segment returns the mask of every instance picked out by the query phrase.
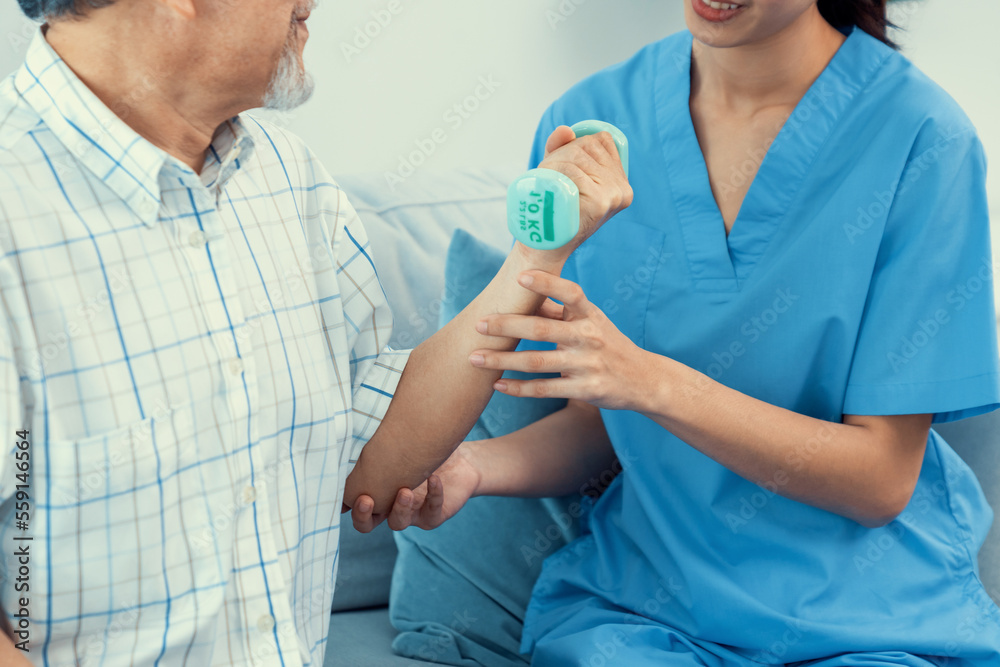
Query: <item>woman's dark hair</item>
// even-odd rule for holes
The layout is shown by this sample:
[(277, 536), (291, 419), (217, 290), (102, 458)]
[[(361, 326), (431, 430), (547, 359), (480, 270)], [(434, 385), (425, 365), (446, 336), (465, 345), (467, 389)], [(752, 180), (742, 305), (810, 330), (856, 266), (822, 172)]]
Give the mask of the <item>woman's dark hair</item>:
[(888, 36), (888, 27), (894, 27), (887, 17), (886, 10), (887, 0), (818, 0), (818, 8), (821, 14), (829, 23), (835, 27), (855, 26), (871, 35), (893, 48), (899, 48)]

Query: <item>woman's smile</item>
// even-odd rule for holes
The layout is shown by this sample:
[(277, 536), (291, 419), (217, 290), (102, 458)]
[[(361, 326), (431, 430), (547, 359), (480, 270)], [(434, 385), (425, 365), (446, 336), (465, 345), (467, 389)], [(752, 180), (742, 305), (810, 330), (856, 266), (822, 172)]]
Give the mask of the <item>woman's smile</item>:
[(741, 12), (746, 5), (735, 3), (717, 2), (709, 0), (691, 0), (695, 13), (702, 18), (713, 23), (719, 23), (727, 21), (731, 19)]

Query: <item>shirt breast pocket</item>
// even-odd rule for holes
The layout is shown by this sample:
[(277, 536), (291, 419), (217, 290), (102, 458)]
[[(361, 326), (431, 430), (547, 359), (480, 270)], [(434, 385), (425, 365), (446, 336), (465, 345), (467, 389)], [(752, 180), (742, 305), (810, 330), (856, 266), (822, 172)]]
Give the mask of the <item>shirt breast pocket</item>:
[(661, 231), (619, 216), (607, 222), (590, 238), (575, 251), (574, 259), (564, 277), (579, 283), (590, 301), (599, 307), (619, 329), (641, 348), (645, 342), (644, 331), (650, 293), (660, 266), (670, 257), (664, 251), (665, 234)]
[(46, 476), (52, 499), (52, 510), (75, 505), (85, 506), (106, 503), (148, 503), (150, 494), (159, 495), (159, 487), (196, 462), (196, 440), (193, 403), (164, 409), (146, 418), (103, 433), (75, 439), (49, 441), (49, 469)]
[[(232, 484), (226, 477), (226, 463), (209, 444), (218, 428), (204, 425), (199, 438), (195, 415), (198, 408), (194, 403), (160, 410), (149, 417), (103, 433), (75, 439), (49, 441), (47, 456), (35, 456), (41, 474), (34, 474), (39, 501), (33, 523), (37, 540), (43, 539), (53, 575), (48, 598), (84, 611), (133, 608), (154, 605), (143, 612), (143, 623), (160, 614), (168, 597), (191, 588), (192, 564), (213, 554), (215, 549), (198, 550), (198, 538), (211, 545), (217, 536), (211, 529), (208, 489), (222, 489), (232, 503)], [(94, 615), (96, 633), (107, 620), (106, 615)], [(84, 621), (84, 635), (92, 622)]]

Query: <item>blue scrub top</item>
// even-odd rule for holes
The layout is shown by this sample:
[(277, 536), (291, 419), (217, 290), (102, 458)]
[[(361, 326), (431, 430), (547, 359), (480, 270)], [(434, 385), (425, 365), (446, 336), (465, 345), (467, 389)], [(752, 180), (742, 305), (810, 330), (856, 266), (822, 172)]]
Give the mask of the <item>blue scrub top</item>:
[[(546, 112), (536, 135), (532, 164), (540, 162), (546, 138), (556, 126), (594, 117), (614, 123), (629, 136), (635, 202), (576, 250), (564, 271), (638, 346), (684, 363), (743, 393), (816, 419), (840, 423), (843, 414), (874, 415), (933, 413), (936, 424), (1000, 408), (1000, 380), (983, 149), (972, 125), (956, 103), (905, 58), (862, 31), (854, 29), (766, 151), (746, 156), (762, 163), (727, 239), (689, 113), (691, 34), (685, 31), (648, 46), (632, 58), (576, 85)], [(916, 491), (904, 514), (884, 528), (866, 529), (853, 520), (780, 496), (781, 488), (830, 437), (824, 428), (802, 444), (773, 482), (758, 487), (705, 456), (647, 418), (628, 410), (601, 412), (624, 471), (589, 512), (589, 535), (549, 558), (534, 592), (525, 627), (523, 650), (587, 606), (580, 600), (596, 599), (767, 664), (812, 659), (846, 652), (890, 650), (961, 658), (955, 664), (1000, 665), (1000, 614), (978, 580), (976, 555), (993, 518), (973, 473), (933, 429)]]

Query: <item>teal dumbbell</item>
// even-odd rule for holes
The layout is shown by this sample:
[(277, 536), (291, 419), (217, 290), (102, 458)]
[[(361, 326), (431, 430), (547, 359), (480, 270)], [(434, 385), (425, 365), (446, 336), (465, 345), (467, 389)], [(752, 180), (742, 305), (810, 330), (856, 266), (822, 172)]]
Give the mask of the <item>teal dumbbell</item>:
[[(579, 230), (580, 220), (579, 189), (570, 178), (557, 171), (540, 168), (529, 171), (513, 182), (508, 191), (507, 205), (509, 230), (518, 241), (530, 247), (543, 250), (560, 248), (575, 238)], [(628, 139), (618, 128), (606, 122), (591, 120), (578, 123), (571, 128), (578, 138), (606, 131), (614, 138), (626, 177), (629, 172)]]

